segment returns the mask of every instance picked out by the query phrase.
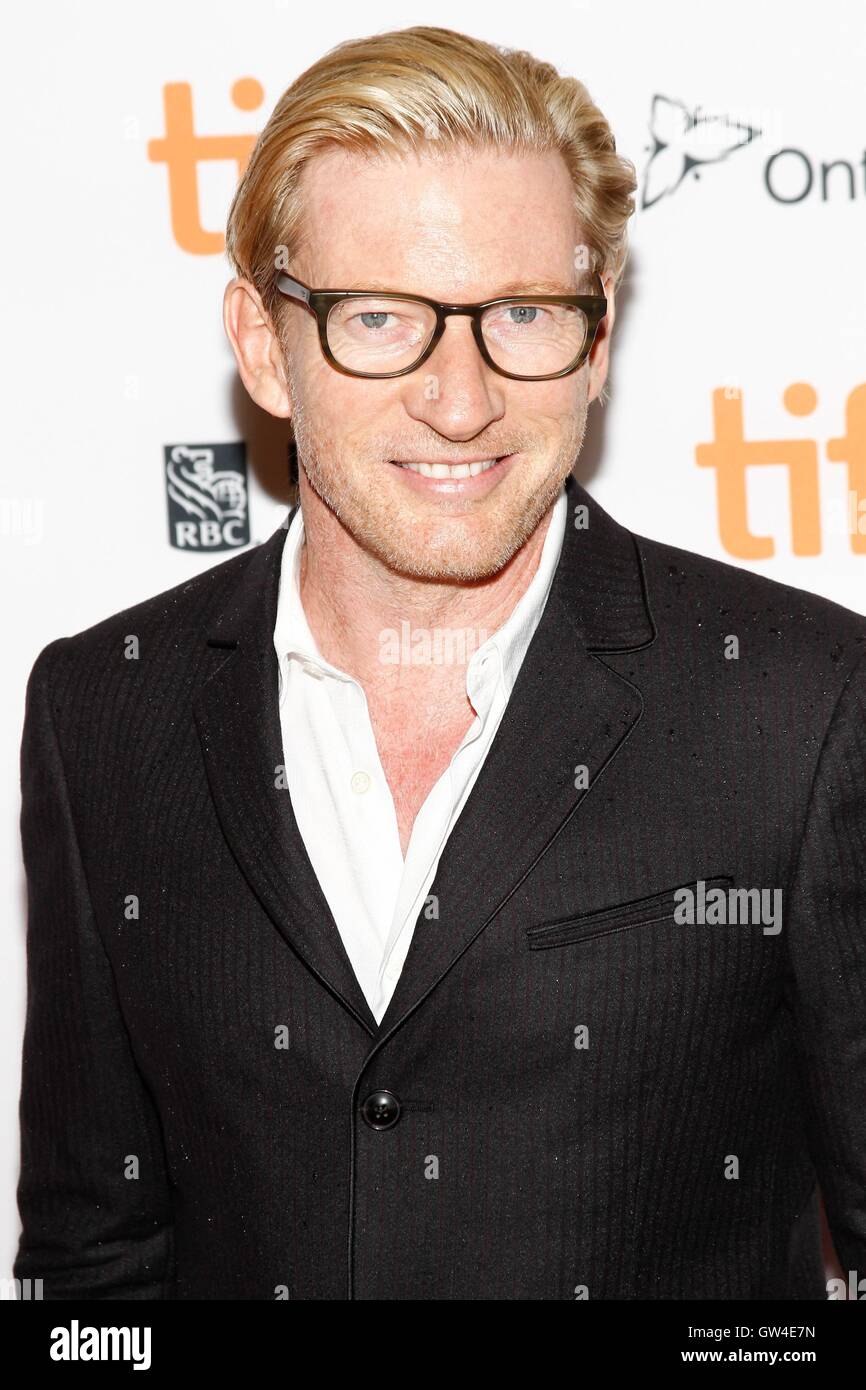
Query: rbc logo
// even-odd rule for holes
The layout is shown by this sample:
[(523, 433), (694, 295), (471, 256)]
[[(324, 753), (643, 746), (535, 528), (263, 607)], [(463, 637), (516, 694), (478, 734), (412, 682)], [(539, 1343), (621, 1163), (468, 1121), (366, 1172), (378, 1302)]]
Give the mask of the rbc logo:
[(241, 442), (204, 445), (164, 445), (169, 521), (169, 541), (173, 548), (215, 552), (237, 549), (250, 543), (249, 528), (245, 444)]

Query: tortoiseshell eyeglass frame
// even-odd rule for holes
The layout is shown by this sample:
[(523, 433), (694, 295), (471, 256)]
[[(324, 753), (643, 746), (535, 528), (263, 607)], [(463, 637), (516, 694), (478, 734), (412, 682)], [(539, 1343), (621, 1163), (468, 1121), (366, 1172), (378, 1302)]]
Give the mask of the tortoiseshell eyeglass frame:
[[(444, 333), (447, 317), (454, 314), (471, 316), (474, 340), (484, 361), (496, 373), (513, 380), (547, 381), (564, 377), (579, 369), (592, 349), (598, 328), (607, 311), (607, 301), (601, 276), (596, 272), (595, 277), (602, 292), (595, 295), (506, 295), (478, 303), (451, 304), (415, 294), (374, 290), (313, 289), (281, 270), (275, 277), (276, 287), (283, 295), (306, 308), (316, 317), (321, 348), (329, 364), (344, 375), (370, 379), (388, 379), (413, 373), (430, 357)], [(428, 343), (415, 361), (397, 371), (377, 373), (356, 371), (346, 367), (333, 356), (328, 339), (327, 327), (329, 314), (336, 303), (352, 299), (369, 298), (417, 302), (435, 311), (436, 325)], [(505, 370), (492, 359), (481, 329), (482, 312), (499, 304), (523, 304), (533, 305), (562, 304), (580, 308), (588, 319), (585, 340), (576, 358), (559, 371), (538, 376), (530, 376)]]

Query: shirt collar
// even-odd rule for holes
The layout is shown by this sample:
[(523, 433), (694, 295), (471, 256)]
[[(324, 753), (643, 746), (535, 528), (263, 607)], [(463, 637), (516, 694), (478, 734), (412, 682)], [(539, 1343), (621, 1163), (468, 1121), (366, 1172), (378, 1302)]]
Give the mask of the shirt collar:
[(274, 642), (280, 670), (280, 692), (283, 688), (283, 662), (292, 658), (311, 675), (322, 677), (328, 675), (342, 681), (351, 681), (351, 677), (326, 661), (320, 652), (307, 620), (300, 593), (300, 570), (301, 554), (304, 541), (303, 509), (298, 505), (290, 522), (282, 552), (277, 610), (274, 632)]
[(505, 622), (475, 652), (468, 665), (467, 675), (470, 675), (488, 652), (495, 651), (499, 658), (506, 699), (510, 696), (519, 671), (544, 610), (560, 557), (565, 533), (568, 507), (566, 491), (563, 486), (555, 503), (537, 568), (528, 587)]
[[(467, 665), (467, 687), (471, 698), (490, 688), (491, 657), (495, 659), (496, 676), (502, 680), (506, 699), (510, 697), (519, 670), (544, 610), (559, 560), (565, 534), (568, 507), (566, 491), (563, 486), (555, 503), (537, 568), (528, 587), (505, 622), (474, 651)], [(281, 693), (283, 686), (283, 662), (293, 658), (310, 673), (322, 677), (327, 675), (344, 682), (353, 682), (353, 678), (326, 661), (319, 650), (307, 620), (300, 594), (300, 563), (304, 537), (303, 515), (299, 504), (289, 524), (282, 552), (274, 644), (279, 664)]]

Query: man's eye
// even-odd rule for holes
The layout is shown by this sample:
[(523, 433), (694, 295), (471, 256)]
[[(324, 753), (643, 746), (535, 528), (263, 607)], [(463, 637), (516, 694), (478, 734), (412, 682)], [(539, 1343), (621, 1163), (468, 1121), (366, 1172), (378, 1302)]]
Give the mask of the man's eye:
[(536, 316), (540, 316), (541, 312), (539, 306), (521, 305), (515, 305), (509, 307), (507, 311), (512, 317), (510, 321), (516, 324), (528, 324), (536, 321)]
[(550, 328), (554, 320), (549, 308), (541, 305), (525, 304), (505, 304), (485, 317), (485, 324), (494, 331), (503, 332), (512, 332), (516, 329), (537, 331)]

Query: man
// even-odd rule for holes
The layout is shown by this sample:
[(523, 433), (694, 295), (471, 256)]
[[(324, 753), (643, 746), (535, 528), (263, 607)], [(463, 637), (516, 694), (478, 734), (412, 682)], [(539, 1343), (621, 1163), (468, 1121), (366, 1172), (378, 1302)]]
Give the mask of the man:
[(843, 1266), (866, 1266), (866, 620), (831, 602), (637, 535), (616, 523), (572, 478), (590, 404), (604, 388), (634, 176), (582, 85), (531, 59), (440, 29), (420, 28), (353, 42), (326, 56), (288, 88), (259, 140), (230, 212), (228, 246), (238, 275), (226, 289), (225, 323), (245, 386), (259, 406), (294, 425), (301, 504), (265, 544), (41, 652), (30, 678), (23, 749), (23, 838), (31, 893), (18, 1277), (42, 1277), (47, 1297), (290, 1299), (819, 1299), (825, 1296), (818, 1223), (819, 1185)]

